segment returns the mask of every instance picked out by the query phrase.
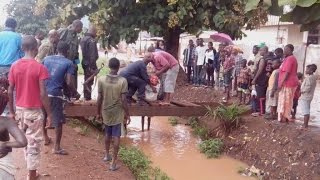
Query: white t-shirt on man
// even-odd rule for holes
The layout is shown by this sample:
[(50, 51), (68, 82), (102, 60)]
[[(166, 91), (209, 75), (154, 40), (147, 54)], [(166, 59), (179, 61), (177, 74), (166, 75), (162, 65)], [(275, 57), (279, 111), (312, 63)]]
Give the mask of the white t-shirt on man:
[(206, 49), (208, 49), (204, 46), (200, 47), (202, 46), (197, 46), (196, 49), (197, 61), (197, 65), (204, 65), (205, 59)]

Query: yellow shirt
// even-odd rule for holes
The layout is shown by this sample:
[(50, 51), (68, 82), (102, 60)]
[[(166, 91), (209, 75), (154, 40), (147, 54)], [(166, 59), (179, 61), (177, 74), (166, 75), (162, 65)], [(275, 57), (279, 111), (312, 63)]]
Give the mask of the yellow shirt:
[[(279, 70), (277, 69), (273, 71), (269, 79), (268, 84), (268, 90), (270, 90), (274, 89), (275, 83), (275, 81), (278, 81), (278, 76)], [(276, 83), (276, 87), (277, 85), (279, 83)]]

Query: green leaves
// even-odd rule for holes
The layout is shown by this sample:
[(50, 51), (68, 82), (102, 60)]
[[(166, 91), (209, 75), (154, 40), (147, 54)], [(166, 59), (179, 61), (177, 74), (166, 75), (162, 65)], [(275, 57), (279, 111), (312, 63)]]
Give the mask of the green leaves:
[(319, 4), (319, 1), (317, 0), (297, 0), (296, 6), (297, 5), (298, 6), (305, 7), (309, 7), (318, 2)]
[(260, 0), (248, 0), (245, 7), (245, 12), (248, 12), (256, 8), (257, 8), (258, 4), (259, 4)]

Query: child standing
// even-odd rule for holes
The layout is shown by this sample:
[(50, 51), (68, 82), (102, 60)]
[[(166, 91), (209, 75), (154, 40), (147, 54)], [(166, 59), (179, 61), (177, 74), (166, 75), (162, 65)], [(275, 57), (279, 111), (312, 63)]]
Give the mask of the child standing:
[[(8, 92), (9, 96), (9, 104), (10, 116), (11, 118), (21, 122), (23, 131), (25, 132), (28, 143), (25, 151), (29, 180), (33, 180), (38, 179), (37, 169), (39, 169), (40, 165), (41, 143), (43, 139), (43, 133), (42, 129), (44, 118), (42, 110), (43, 106), (47, 113), (49, 122), (51, 119), (51, 113), (48, 96), (45, 85), (45, 82), (49, 77), (48, 71), (44, 66), (36, 61), (35, 58), (38, 52), (38, 43), (34, 37), (29, 35), (22, 38), (22, 48), (25, 53), (25, 56), (12, 65), (9, 74), (9, 83), (10, 83)], [(16, 110), (15, 112), (13, 104), (14, 94), (14, 90), (16, 90)]]
[(249, 90), (251, 75), (251, 71), (247, 66), (247, 61), (248, 60), (244, 59), (242, 61), (242, 69), (241, 69), (237, 79), (238, 81), (237, 83), (239, 95), (239, 103), (242, 104), (246, 104), (246, 97), (248, 93), (249, 95)]
[(298, 76), (299, 83), (294, 95), (293, 102), (292, 116), (292, 120), (293, 119), (297, 118), (295, 117), (296, 115), (298, 103), (299, 99), (301, 95), (301, 86), (303, 78), (303, 74), (299, 72), (298, 74), (297, 72), (297, 78)]
[(226, 55), (225, 60), (223, 64), (224, 74), (224, 81), (225, 91), (227, 95), (226, 96), (222, 101), (226, 103), (229, 99), (230, 97), (230, 93), (232, 82), (232, 75), (235, 64), (235, 60), (231, 53), (232, 53), (232, 46), (227, 46), (226, 48), (225, 46)]
[[(128, 88), (127, 80), (124, 78), (119, 76), (118, 73), (120, 66), (120, 61), (116, 58), (110, 58), (109, 63), (110, 72), (107, 76), (103, 76), (98, 79), (98, 98), (97, 102), (98, 108), (98, 119), (102, 116), (103, 122), (105, 126), (104, 130), (105, 136), (105, 142), (106, 154), (103, 160), (106, 161), (112, 161), (109, 170), (114, 171), (120, 168), (116, 164), (120, 144), (121, 128), (121, 124), (123, 123), (125, 127), (130, 121), (130, 118), (128, 110), (126, 95)], [(113, 156), (112, 158), (109, 152), (112, 137), (113, 139)]]
[(270, 110), (270, 114), (265, 116), (265, 119), (271, 120), (269, 119), (275, 120), (277, 117), (277, 113), (276, 108), (277, 110), (278, 97), (278, 93), (277, 91), (278, 87), (279, 69), (281, 62), (280, 64), (280, 59), (276, 59), (272, 62), (272, 66), (273, 72), (272, 72), (268, 81), (268, 86), (266, 94), (266, 105)]
[(308, 124), (310, 117), (310, 105), (313, 98), (316, 86), (316, 76), (314, 75), (315, 71), (316, 73), (317, 67), (315, 64), (311, 64), (307, 66), (306, 71), (306, 76), (301, 86), (301, 93), (300, 102), (302, 109), (302, 113), (304, 116), (304, 129), (306, 129), (308, 128)]

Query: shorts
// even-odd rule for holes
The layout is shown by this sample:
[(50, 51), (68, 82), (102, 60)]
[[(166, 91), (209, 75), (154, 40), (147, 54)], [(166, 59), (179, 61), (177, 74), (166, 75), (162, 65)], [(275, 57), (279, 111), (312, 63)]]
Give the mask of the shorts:
[(310, 115), (310, 110), (311, 100), (300, 100), (300, 104), (301, 110), (302, 115)]
[(120, 124), (114, 125), (112, 126), (108, 126), (106, 124), (104, 130), (105, 136), (120, 137), (121, 135), (121, 122)]
[(240, 85), (237, 90), (240, 92), (247, 94), (249, 94), (249, 85), (247, 84), (240, 84)]
[(232, 82), (232, 70), (227, 71), (229, 72), (225, 72), (223, 76), (224, 80), (224, 85), (225, 87), (229, 87), (231, 82)]
[(176, 84), (177, 77), (179, 72), (179, 68), (180, 68), (179, 64), (176, 65), (168, 70), (166, 73), (166, 76), (164, 82), (164, 92), (167, 93), (174, 93), (175, 88)]
[(271, 93), (271, 90), (267, 90), (266, 95), (266, 106), (269, 107), (276, 107), (278, 104), (278, 96), (279, 94), (277, 90), (274, 94), (274, 97), (270, 97)]
[(63, 105), (63, 100), (61, 98), (57, 97), (49, 97), (50, 106), (52, 115), (52, 123), (53, 127), (57, 127), (63, 124), (65, 124), (65, 117), (63, 111), (64, 110)]

